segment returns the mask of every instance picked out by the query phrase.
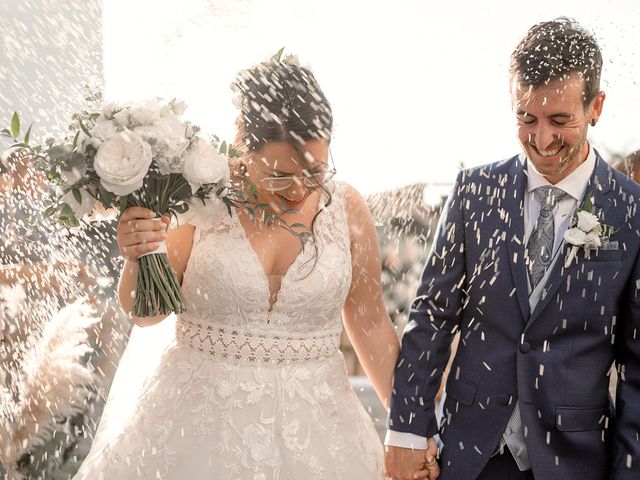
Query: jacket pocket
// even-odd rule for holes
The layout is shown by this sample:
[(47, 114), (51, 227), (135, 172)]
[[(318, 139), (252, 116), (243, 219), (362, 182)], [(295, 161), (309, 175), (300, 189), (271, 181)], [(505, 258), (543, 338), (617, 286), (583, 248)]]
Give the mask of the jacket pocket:
[(462, 404), (470, 407), (473, 404), (478, 386), (472, 382), (461, 378), (458, 379), (452, 379), (446, 383), (446, 392), (447, 396), (452, 398)]
[(588, 259), (585, 255), (584, 261), (588, 262), (621, 262), (624, 251), (620, 250), (596, 250), (594, 251), (590, 251)]
[(585, 407), (557, 406), (555, 422), (557, 430), (565, 432), (583, 431), (604, 429), (606, 420), (610, 413), (608, 406), (595, 408)]

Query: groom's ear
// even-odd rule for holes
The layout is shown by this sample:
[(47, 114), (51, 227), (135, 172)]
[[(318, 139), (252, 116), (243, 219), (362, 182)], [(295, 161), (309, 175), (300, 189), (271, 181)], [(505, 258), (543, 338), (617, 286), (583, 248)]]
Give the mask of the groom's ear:
[(589, 110), (588, 115), (588, 120), (590, 124), (594, 126), (597, 123), (602, 112), (603, 106), (606, 96), (604, 92), (600, 90), (592, 101)]

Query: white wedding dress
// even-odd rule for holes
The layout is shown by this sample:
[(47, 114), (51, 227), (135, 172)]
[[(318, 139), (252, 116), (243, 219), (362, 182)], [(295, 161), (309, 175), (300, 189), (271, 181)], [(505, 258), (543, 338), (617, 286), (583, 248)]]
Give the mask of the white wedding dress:
[[(344, 207), (343, 184), (334, 182), (332, 201), (318, 216), (315, 229), (320, 255), (315, 266), (313, 248), (305, 248), (283, 279), (277, 301), (269, 314), (269, 285), (262, 266), (236, 215), (224, 217), (209, 231), (196, 230), (192, 252), (182, 283), (189, 311), (176, 317), (176, 335), (138, 395), (131, 417), (117, 434), (101, 423), (93, 448), (75, 479), (123, 480), (128, 479), (223, 480), (227, 479), (280, 480), (336, 479), (355, 480), (383, 479), (383, 449), (371, 421), (350, 386), (339, 344), (342, 327), (341, 310), (352, 280), (349, 234)], [(108, 416), (118, 417), (117, 411)]]

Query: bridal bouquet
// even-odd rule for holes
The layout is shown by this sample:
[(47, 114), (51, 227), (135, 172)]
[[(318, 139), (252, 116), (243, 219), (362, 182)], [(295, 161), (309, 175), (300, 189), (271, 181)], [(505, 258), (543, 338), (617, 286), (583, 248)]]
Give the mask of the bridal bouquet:
[[(51, 204), (44, 213), (44, 217), (50, 217), (67, 226), (78, 226), (81, 219), (100, 219), (132, 206), (141, 206), (152, 210), (160, 217), (165, 214), (173, 216), (186, 213), (190, 205), (215, 203), (226, 206), (230, 214), (235, 197), (230, 189), (228, 159), (215, 140), (207, 141), (199, 135), (199, 128), (180, 118), (187, 105), (174, 99), (168, 102), (158, 100), (122, 105), (111, 103), (93, 111), (83, 111), (73, 115), (68, 136), (61, 142), (49, 138), (44, 145), (29, 145), (30, 127), (20, 141), (20, 120), (16, 112), (13, 116), (10, 128), (0, 131), (3, 135), (15, 139), (14, 147), (26, 149), (56, 188)], [(186, 305), (180, 286), (168, 260), (165, 246), (139, 259), (137, 285), (133, 315), (142, 317), (184, 312)]]

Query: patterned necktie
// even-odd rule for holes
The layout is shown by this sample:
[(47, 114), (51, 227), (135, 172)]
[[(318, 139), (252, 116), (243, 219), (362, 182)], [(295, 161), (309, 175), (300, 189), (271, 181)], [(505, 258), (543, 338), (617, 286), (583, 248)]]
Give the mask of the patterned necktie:
[(564, 191), (556, 187), (550, 186), (543, 186), (534, 190), (534, 194), (540, 203), (541, 208), (537, 222), (528, 242), (529, 273), (532, 289), (535, 289), (538, 284), (543, 277), (552, 260), (555, 234), (555, 230), (553, 210), (555, 206), (561, 199), (567, 195)]

